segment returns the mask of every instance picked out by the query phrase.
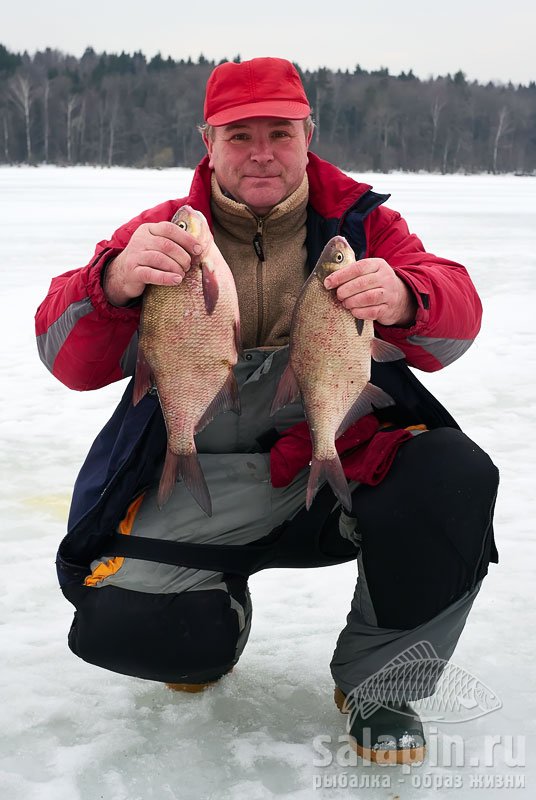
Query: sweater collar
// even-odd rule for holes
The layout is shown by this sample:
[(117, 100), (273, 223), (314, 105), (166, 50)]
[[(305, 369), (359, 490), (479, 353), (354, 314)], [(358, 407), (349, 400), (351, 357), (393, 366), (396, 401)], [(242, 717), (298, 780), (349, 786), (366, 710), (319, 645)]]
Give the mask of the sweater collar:
[(226, 231), (240, 240), (250, 242), (251, 238), (261, 223), (265, 232), (277, 220), (277, 233), (282, 239), (296, 234), (296, 228), (305, 224), (308, 199), (308, 178), (305, 174), (301, 184), (290, 196), (272, 208), (266, 216), (259, 218), (244, 204), (238, 202), (223, 193), (213, 173), (211, 179), (211, 209), (214, 220)]

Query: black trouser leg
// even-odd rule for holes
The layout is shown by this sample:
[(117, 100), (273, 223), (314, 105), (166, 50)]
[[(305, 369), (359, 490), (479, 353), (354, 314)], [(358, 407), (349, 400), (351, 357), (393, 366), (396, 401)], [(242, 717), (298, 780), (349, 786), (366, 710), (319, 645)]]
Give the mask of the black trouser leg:
[(486, 574), (490, 558), (496, 558), (492, 526), (492, 516), (498, 481), (498, 471), (489, 458), (475, 443), (458, 430), (443, 428), (416, 437), (401, 447), (391, 471), (378, 487), (361, 486), (353, 494), (353, 512), (357, 520), (357, 532), (361, 535), (364, 572), (379, 626), (404, 629), (412, 628), (431, 618), (476, 584)]

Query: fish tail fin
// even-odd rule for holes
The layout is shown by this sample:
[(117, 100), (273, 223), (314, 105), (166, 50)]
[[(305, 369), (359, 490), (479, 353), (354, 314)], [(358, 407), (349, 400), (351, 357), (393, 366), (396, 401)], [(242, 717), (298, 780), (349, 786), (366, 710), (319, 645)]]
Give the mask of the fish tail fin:
[(167, 503), (173, 491), (176, 482), (178, 471), (178, 461), (179, 457), (168, 448), (163, 469), (160, 480), (157, 498), (157, 503), (160, 510)]
[(319, 460), (313, 456), (311, 466), (306, 498), (306, 508), (309, 509), (316, 494), (318, 484), (322, 478), (326, 479), (330, 485), (334, 493), (343, 506), (350, 512), (352, 507), (350, 491), (348, 485), (339, 456), (335, 455), (332, 459)]
[(178, 472), (184, 483), (187, 488), (201, 508), (209, 517), (212, 516), (212, 506), (210, 494), (205, 479), (197, 454), (195, 452), (191, 454), (178, 456)]
[(181, 477), (185, 485), (201, 508), (208, 516), (212, 516), (212, 507), (210, 494), (196, 453), (176, 455), (168, 448), (159, 486), (157, 501), (159, 509), (163, 507), (170, 497), (178, 477)]

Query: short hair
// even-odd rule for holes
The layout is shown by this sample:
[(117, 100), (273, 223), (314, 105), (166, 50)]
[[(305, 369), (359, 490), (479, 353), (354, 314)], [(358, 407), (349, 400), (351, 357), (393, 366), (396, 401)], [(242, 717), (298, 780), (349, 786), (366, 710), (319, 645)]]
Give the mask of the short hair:
[[(197, 126), (198, 131), (209, 139), (214, 140), (214, 130), (216, 126), (213, 126), (207, 123), (202, 124)], [(308, 115), (307, 117), (303, 119), (304, 128), (306, 136), (313, 132), (315, 127), (315, 124), (312, 118), (312, 115)]]

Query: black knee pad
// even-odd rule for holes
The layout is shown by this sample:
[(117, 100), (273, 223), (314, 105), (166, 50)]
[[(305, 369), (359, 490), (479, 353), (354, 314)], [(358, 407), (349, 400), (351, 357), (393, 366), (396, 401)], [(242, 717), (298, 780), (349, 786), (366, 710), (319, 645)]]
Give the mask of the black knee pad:
[(154, 594), (134, 591), (114, 586), (98, 588), (69, 584), (62, 588), (66, 598), (76, 606), (76, 612), (68, 637), (69, 646), (74, 653), (87, 662), (120, 673), (161, 682), (202, 682), (220, 677), (234, 665), (239, 631), (237, 612), (231, 608), (229, 595), (223, 590), (194, 591), (177, 594)]

